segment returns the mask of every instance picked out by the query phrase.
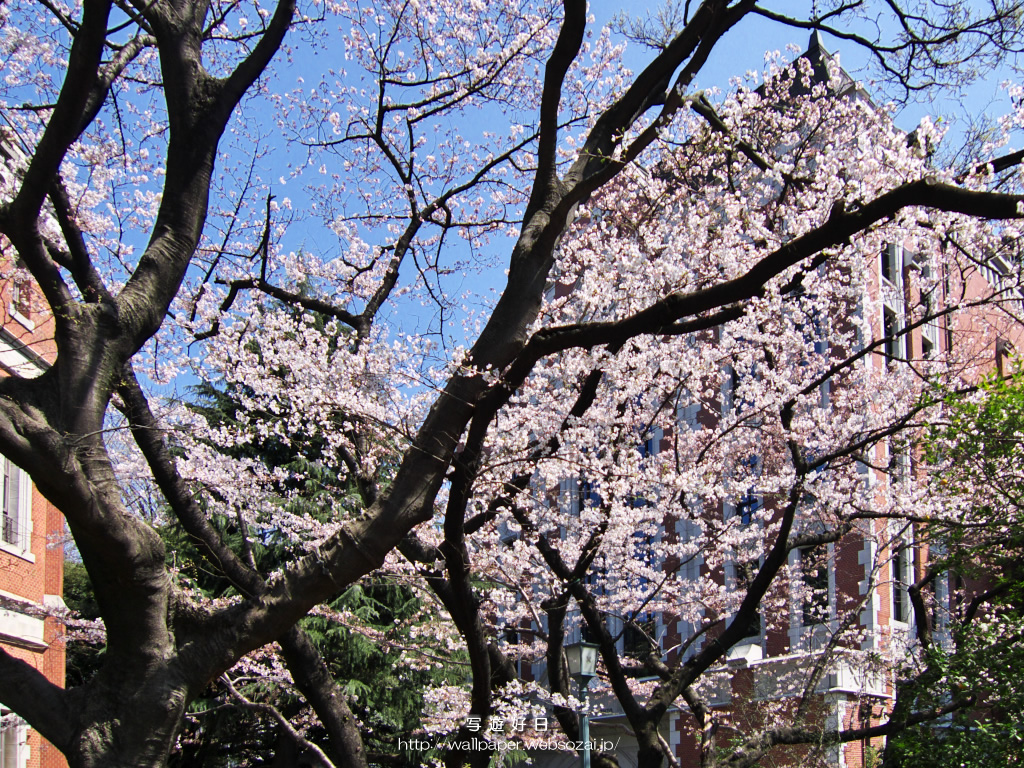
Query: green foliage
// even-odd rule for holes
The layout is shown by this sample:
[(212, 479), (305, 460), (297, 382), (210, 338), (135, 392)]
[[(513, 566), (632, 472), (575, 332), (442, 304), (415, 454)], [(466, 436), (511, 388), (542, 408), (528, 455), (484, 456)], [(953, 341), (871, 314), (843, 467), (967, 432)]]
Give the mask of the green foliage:
[(886, 761), (887, 768), (946, 768), (996, 768), (1022, 764), (1024, 753), (1024, 570), (1024, 433), (1024, 374), (1019, 371), (1008, 379), (993, 377), (984, 383), (980, 398), (947, 397), (945, 422), (931, 428), (925, 448), (929, 462), (945, 468), (934, 480), (944, 493), (951, 491), (971, 501), (960, 518), (945, 525), (933, 525), (932, 551), (945, 554), (935, 559), (974, 585), (972, 594), (989, 590), (991, 598), (979, 613), (964, 609), (962, 617), (951, 616), (945, 633), (926, 653), (928, 668), (934, 672), (934, 682), (914, 691), (913, 710), (922, 711), (938, 708), (953, 700), (971, 697), (972, 706), (957, 711), (938, 724), (928, 723), (913, 727), (892, 738)]
[(950, 765), (965, 768), (996, 768), (1024, 764), (1024, 622), (1018, 612), (1010, 610), (973, 623), (959, 638), (955, 652), (934, 646), (929, 655), (930, 667), (942, 671), (939, 683), (920, 693), (915, 704), (920, 709), (940, 706), (951, 698), (969, 693), (974, 697), (975, 706), (957, 712), (940, 725), (926, 724), (909, 729), (894, 739), (891, 759), (885, 764), (894, 768), (945, 768)]
[(1024, 553), (1024, 527), (1019, 523), (1024, 506), (1024, 372), (1019, 371), (1010, 378), (992, 377), (984, 383), (981, 398), (947, 397), (945, 422), (932, 427), (926, 445), (926, 457), (931, 465), (945, 467), (933, 480), (946, 492), (952, 491), (971, 500), (962, 517), (942, 529), (941, 542), (946, 549), (949, 565), (963, 576), (999, 580), (1008, 589), (1018, 593), (1024, 580), (1019, 554)]
[[(406, 738), (420, 728), (420, 714), (423, 708), (423, 691), (447, 670), (412, 670), (402, 660), (403, 637), (419, 619), (423, 607), (407, 588), (382, 579), (352, 585), (328, 606), (335, 616), (312, 615), (300, 624), (316, 645), (340, 687), (352, 698), (350, 705), (362, 725), (364, 743), (372, 765), (374, 755), (386, 756), (386, 766), (420, 766), (422, 754), (395, 755), (398, 737)], [(171, 766), (239, 766), (267, 764), (274, 755), (278, 761), (288, 745), (279, 742), (276, 727), (268, 720), (224, 704), (223, 691), (215, 684), (193, 704), (179, 743), (179, 748), (171, 758)], [(249, 699), (271, 703), (289, 718), (303, 719), (305, 703), (290, 688), (272, 680), (252, 679), (237, 686)], [(305, 737), (326, 747), (326, 733), (316, 724), (309, 726)], [(348, 623), (339, 623), (338, 616), (346, 617)]]
[[(353, 699), (351, 706), (363, 725), (364, 742), (370, 755), (392, 753), (400, 737), (406, 739), (421, 728), (420, 717), (423, 707), (423, 692), (429, 686), (452, 675), (451, 669), (413, 669), (404, 661), (402, 648), (412, 644), (409, 632), (421, 626), (424, 619), (421, 602), (408, 588), (382, 579), (352, 585), (330, 605), (331, 609), (351, 618), (356, 627), (350, 628), (330, 618), (318, 616), (307, 617), (302, 625), (321, 651), (333, 676)], [(423, 755), (407, 754), (392, 764), (415, 766), (420, 764)]]
[(931, 444), (944, 445), (950, 466), (943, 480), (972, 500), (962, 525), (951, 526), (948, 536), (950, 554), (954, 557), (958, 572), (965, 576), (984, 578), (990, 585), (993, 579), (1005, 589), (1002, 605), (1012, 605), (1019, 614), (1022, 604), (1020, 599), (1024, 581), (1022, 555), (1024, 551), (1024, 402), (1024, 370), (1019, 368), (1008, 378), (994, 376), (984, 382), (980, 399), (954, 399), (948, 402), (948, 424)]
[[(93, 589), (84, 565), (80, 562), (66, 559), (64, 565), (63, 597), (68, 608), (76, 613), (80, 619), (94, 620), (99, 618), (100, 614)], [(93, 677), (101, 666), (103, 659), (104, 647), (103, 643), (92, 643), (73, 639), (66, 644), (66, 687), (82, 685)]]

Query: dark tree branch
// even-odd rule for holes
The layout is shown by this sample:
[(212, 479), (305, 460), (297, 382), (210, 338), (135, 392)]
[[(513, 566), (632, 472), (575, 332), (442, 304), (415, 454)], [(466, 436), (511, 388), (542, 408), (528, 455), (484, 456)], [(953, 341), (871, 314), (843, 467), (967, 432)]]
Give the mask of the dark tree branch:
[(631, 316), (618, 321), (563, 326), (541, 330), (534, 335), (523, 354), (510, 370), (508, 377), (526, 367), (532, 368), (534, 360), (573, 347), (588, 348), (604, 344), (619, 343), (640, 334), (660, 334), (683, 318), (694, 316), (760, 296), (768, 282), (792, 266), (827, 249), (843, 245), (852, 237), (908, 207), (919, 206), (968, 215), (983, 219), (1017, 219), (1023, 217), (1016, 206), (1024, 200), (1024, 196), (972, 191), (923, 179), (907, 183), (852, 211), (835, 210), (826, 222), (766, 256), (743, 275), (691, 293), (672, 294)]
[[(126, 365), (120, 392), (123, 410), (135, 439), (154, 474), (154, 478), (182, 526), (209, 562), (246, 596), (258, 594), (266, 588), (263, 577), (240, 558), (223, 540), (200, 507), (194, 495), (177, 473), (161, 428), (151, 410), (130, 366)], [(335, 682), (320, 655), (305, 633), (296, 625), (278, 639), (287, 664), (299, 689), (316, 712), (327, 731), (336, 763), (347, 768), (364, 768), (368, 765), (359, 730), (344, 693)]]
[(247, 88), (255, 81), (279, 47), (294, 15), (294, 0), (280, 0), (266, 31), (249, 56), (225, 80), (215, 81), (200, 67), (201, 17), (196, 8), (190, 9), (184, 29), (180, 19), (165, 18), (158, 6), (147, 6), (158, 42), (165, 87), (170, 133), (167, 154), (165, 188), (152, 236), (136, 268), (118, 297), (118, 315), (123, 325), (119, 366), (158, 330), (196, 249), (206, 217), (210, 182), (216, 150), (227, 121)]
[(583, 42), (586, 25), (586, 3), (582, 0), (563, 0), (564, 17), (557, 41), (546, 65), (544, 84), (540, 103), (537, 169), (530, 199), (524, 214), (524, 221), (528, 221), (536, 211), (540, 210), (553, 191), (553, 187), (557, 184), (558, 115), (564, 79)]
[(73, 696), (48, 680), (43, 673), (24, 661), (11, 656), (4, 648), (0, 648), (0, 701), (10, 708), (59, 749), (67, 750), (73, 738), (76, 727), (76, 720)]

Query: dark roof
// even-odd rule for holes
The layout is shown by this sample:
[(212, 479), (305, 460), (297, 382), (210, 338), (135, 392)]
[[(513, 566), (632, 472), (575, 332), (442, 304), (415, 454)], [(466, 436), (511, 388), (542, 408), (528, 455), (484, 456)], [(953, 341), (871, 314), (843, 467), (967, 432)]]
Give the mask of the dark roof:
[[(814, 30), (810, 37), (807, 50), (800, 58), (805, 58), (811, 63), (813, 70), (813, 83), (825, 83), (829, 81), (829, 72), (830, 66), (836, 73), (836, 79), (832, 83), (833, 94), (844, 95), (851, 91), (858, 90), (856, 82), (838, 63), (835, 57), (825, 48), (819, 30)], [(794, 95), (802, 95), (808, 91), (802, 87), (800, 91), (794, 91)]]
[[(877, 111), (878, 107), (869, 94), (839, 63), (835, 55), (825, 48), (819, 31), (815, 30), (811, 33), (807, 50), (797, 59), (807, 59), (811, 64), (813, 73), (811, 87), (820, 83), (830, 83), (831, 96), (850, 97), (864, 101), (872, 110)], [(798, 82), (790, 89), (793, 96), (802, 96), (810, 92), (809, 88)], [(830, 69), (835, 75), (830, 81), (829, 75)]]

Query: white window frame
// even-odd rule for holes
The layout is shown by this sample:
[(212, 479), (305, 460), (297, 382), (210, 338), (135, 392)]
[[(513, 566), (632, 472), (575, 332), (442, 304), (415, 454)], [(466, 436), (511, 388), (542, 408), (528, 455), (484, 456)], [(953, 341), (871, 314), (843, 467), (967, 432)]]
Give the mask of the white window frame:
[[(909, 531), (892, 539), (889, 565), (890, 569), (890, 621), (893, 625), (901, 627), (909, 627), (914, 625), (914, 610), (910, 598), (908, 587), (914, 583), (914, 574), (915, 552), (912, 536)], [(898, 616), (897, 607), (898, 603), (902, 608), (903, 617)]]
[(834, 544), (829, 543), (819, 552), (823, 559), (821, 564), (825, 571), (826, 587), (824, 597), (826, 610), (820, 621), (805, 624), (804, 617), (807, 602), (802, 594), (797, 598), (797, 591), (802, 593), (806, 584), (804, 569), (805, 560), (809, 551), (819, 547), (802, 547), (790, 551), (788, 560), (791, 576), (791, 596), (790, 621), (788, 632), (791, 650), (814, 651), (824, 648), (836, 627), (836, 610), (835, 557)]
[[(880, 284), (883, 291), (887, 285), (901, 292), (903, 285), (903, 269), (904, 263), (902, 246), (896, 244), (888, 243), (880, 254), (879, 267)], [(889, 276), (884, 275), (886, 271), (890, 272)], [(884, 266), (888, 264), (888, 269)]]
[[(32, 483), (28, 474), (6, 457), (0, 456), (3, 484), (0, 490), (0, 500), (3, 512), (3, 526), (0, 532), (0, 550), (4, 551), (34, 562), (34, 556), (31, 551), (32, 541)], [(16, 485), (16, 491), (12, 486), (12, 482)]]
[(25, 768), (28, 762), (30, 748), (27, 742), (28, 730), (26, 724), (14, 714), (5, 709), (0, 711), (2, 718), (2, 726), (0, 726), (0, 768)]
[[(904, 269), (906, 262), (906, 253), (901, 245), (887, 244), (879, 256), (879, 292), (882, 306), (881, 319), (881, 338), (894, 337), (883, 345), (883, 350), (887, 358), (886, 362), (899, 362), (901, 358), (910, 358), (910, 334), (906, 332), (906, 312), (904, 290)], [(885, 277), (883, 263), (888, 264), (891, 277)], [(892, 328), (888, 327), (887, 314), (892, 315)]]

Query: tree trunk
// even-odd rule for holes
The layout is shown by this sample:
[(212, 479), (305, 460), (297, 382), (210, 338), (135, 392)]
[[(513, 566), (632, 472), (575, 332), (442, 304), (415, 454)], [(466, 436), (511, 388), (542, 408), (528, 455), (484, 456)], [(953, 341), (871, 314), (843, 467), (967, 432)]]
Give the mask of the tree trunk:
[(644, 727), (636, 730), (639, 748), (638, 753), (638, 768), (662, 768), (664, 757), (659, 739), (657, 726), (653, 724), (648, 724)]
[(361, 735), (344, 693), (336, 684), (322, 658), (305, 633), (297, 627), (293, 627), (279, 640), (286, 662), (296, 684), (314, 710), (327, 731), (329, 739), (329, 756), (338, 768), (367, 768), (368, 764)]
[(108, 667), (99, 673), (85, 696), (79, 698), (78, 727), (65, 753), (71, 768), (160, 768), (165, 765), (176, 738), (190, 698), (186, 686), (165, 670), (147, 676), (134, 686), (127, 684), (131, 673), (111, 673)]

